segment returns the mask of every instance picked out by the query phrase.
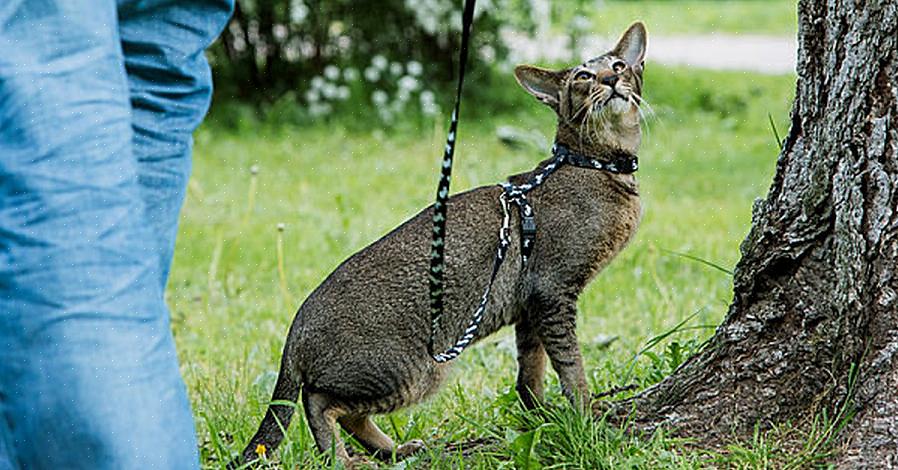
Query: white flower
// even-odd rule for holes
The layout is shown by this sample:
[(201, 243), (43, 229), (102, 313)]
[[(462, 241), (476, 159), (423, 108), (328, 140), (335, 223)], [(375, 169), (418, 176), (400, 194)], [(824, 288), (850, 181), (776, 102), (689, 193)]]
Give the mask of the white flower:
[(424, 17), (418, 18), (423, 28), (431, 34), (435, 33), (439, 25), (438, 21), (436, 17), (430, 16), (426, 16), (428, 17)]
[(399, 89), (409, 91), (414, 91), (418, 89), (419, 85), (418, 80), (411, 76), (405, 76), (398, 80)]
[(311, 83), (311, 87), (314, 89), (319, 89), (323, 87), (324, 83), (324, 82), (323, 78), (319, 76), (316, 76), (312, 78)]
[(288, 43), (283, 46), (283, 50), (284, 58), (290, 63), (295, 63), (300, 59), (301, 55), (301, 50), (296, 44)]
[(343, 73), (344, 79), (348, 82), (352, 82), (358, 80), (359, 76), (359, 73), (357, 69), (351, 67), (347, 67), (349, 68), (344, 69)]
[(366, 68), (364, 72), (365, 79), (371, 82), (375, 82), (380, 80), (380, 71), (375, 67), (371, 66)]
[(346, 86), (338, 86), (336, 92), (337, 90), (336, 95), (337, 99), (341, 100), (345, 100), (349, 98), (350, 94), (350, 89)]
[[(460, 14), (456, 9), (455, 2), (448, 0), (404, 0), (405, 7), (414, 14), (417, 24), (430, 34), (441, 33), (456, 31), (461, 27)], [(479, 18), (484, 12), (497, 10), (497, 1), (485, 0), (477, 3), (474, 13), (474, 18)]]
[(310, 89), (306, 91), (305, 96), (307, 102), (310, 103), (315, 103), (319, 101), (320, 97), (319, 92), (315, 89)]
[(403, 70), (402, 64), (401, 64), (397, 62), (393, 62), (390, 66), (390, 71), (392, 75), (398, 76), (402, 74)]
[(388, 100), (388, 96), (386, 92), (382, 90), (375, 90), (372, 94), (371, 98), (374, 103), (379, 106), (383, 106)]
[(423, 72), (423, 68), (420, 62), (415, 61), (411, 61), (407, 63), (406, 68), (409, 74), (413, 76), (419, 76)]
[(324, 74), (328, 79), (333, 80), (337, 80), (340, 75), (340, 70), (336, 66), (332, 65), (327, 65), (324, 70)]
[(485, 62), (490, 63), (495, 61), (496, 55), (495, 49), (491, 45), (486, 45), (481, 47), (479, 51), (481, 57)]
[(334, 84), (330, 83), (326, 83), (321, 90), (323, 96), (329, 99), (331, 99), (337, 96), (337, 88)]
[(462, 21), (462, 12), (458, 11), (452, 11), (449, 15), (449, 24), (452, 25), (461, 25)]
[(372, 65), (376, 68), (381, 71), (386, 69), (388, 62), (384, 56), (380, 55), (377, 55), (372, 58)]
[(408, 101), (410, 97), (410, 94), (408, 90), (400, 88), (397, 93), (396, 97), (399, 103), (404, 103)]
[(272, 26), (272, 34), (277, 40), (282, 41), (286, 38), (288, 34), (288, 30), (286, 26), (282, 24), (276, 24)]
[(432, 102), (424, 103), (422, 102), (421, 108), (423, 113), (427, 115), (434, 115), (439, 113), (440, 109), (438, 105)]
[(425, 90), (420, 93), (420, 94), (419, 98), (422, 104), (423, 105), (429, 103), (433, 104), (435, 100), (435, 96), (433, 92), (429, 90)]
[(297, 24), (302, 23), (304, 19), (308, 16), (309, 9), (302, 0), (292, 0), (290, 4), (290, 19), (292, 23)]
[(347, 35), (342, 35), (338, 37), (336, 42), (339, 49), (343, 51), (348, 51), (352, 44), (352, 40)]

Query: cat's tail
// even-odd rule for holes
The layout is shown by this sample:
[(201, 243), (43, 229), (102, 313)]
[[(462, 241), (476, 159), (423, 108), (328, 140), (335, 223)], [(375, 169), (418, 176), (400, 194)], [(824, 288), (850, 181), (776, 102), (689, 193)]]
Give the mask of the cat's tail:
[(257, 431), (243, 451), (240, 457), (229, 463), (227, 468), (231, 470), (239, 468), (247, 463), (258, 460), (265, 454), (270, 454), (281, 442), (295, 410), (301, 384), (301, 378), (297, 377), (293, 367), (287, 364), (287, 353), (282, 358), (279, 375), (272, 395), (271, 402)]

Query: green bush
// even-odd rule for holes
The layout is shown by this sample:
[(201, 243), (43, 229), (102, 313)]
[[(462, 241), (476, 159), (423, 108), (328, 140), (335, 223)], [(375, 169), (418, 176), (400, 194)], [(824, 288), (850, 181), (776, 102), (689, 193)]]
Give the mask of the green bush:
[[(389, 121), (410, 109), (427, 114), (436, 114), (439, 110), (435, 96), (454, 82), (457, 66), (457, 47), (460, 39), (461, 3), (450, 0), (384, 0), (376, 2), (361, 2), (346, 0), (242, 0), (237, 3), (235, 14), (209, 55), (218, 85), (218, 97), (259, 105), (286, 101), (300, 104), (312, 118), (329, 114), (339, 107), (354, 108), (361, 102), (374, 107), (382, 120)], [(506, 55), (497, 38), (502, 22), (496, 14), (504, 0), (480, 1), (475, 17), (473, 44), (470, 59), (473, 67), (499, 61)]]

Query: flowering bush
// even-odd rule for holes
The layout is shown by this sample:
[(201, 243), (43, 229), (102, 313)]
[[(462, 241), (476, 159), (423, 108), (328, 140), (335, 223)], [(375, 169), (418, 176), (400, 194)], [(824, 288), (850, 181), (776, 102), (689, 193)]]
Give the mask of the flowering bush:
[(441, 110), (435, 99), (434, 91), (422, 87), (421, 79), (423, 68), (421, 62), (411, 61), (406, 63), (390, 62), (382, 55), (375, 55), (362, 74), (356, 68), (351, 66), (341, 69), (334, 65), (327, 65), (324, 69), (322, 75), (316, 75), (309, 80), (309, 85), (303, 96), (309, 114), (313, 117), (320, 117), (330, 114), (340, 103), (349, 100), (355, 89), (358, 98), (371, 105), (383, 122), (391, 123), (400, 115), (410, 112), (419, 112), (426, 116), (433, 116)]
[[(435, 97), (449, 91), (456, 72), (462, 2), (455, 0), (383, 0), (376, 2), (360, 2), (348, 0), (238, 0), (235, 14), (210, 56), (220, 92), (237, 99), (259, 103), (289, 99), (299, 101), (311, 116), (324, 116), (341, 106), (369, 104), (383, 121), (391, 121), (403, 113), (412, 112), (430, 115), (440, 112)], [(500, 60), (506, 52), (498, 40), (499, 22), (496, 13), (504, 0), (479, 0), (475, 14), (474, 50), (469, 60), (483, 63)]]

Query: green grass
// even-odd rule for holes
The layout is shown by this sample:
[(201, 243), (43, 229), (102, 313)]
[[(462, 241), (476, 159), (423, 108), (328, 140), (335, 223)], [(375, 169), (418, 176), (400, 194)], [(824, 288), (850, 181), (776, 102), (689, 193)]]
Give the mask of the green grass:
[(655, 35), (684, 34), (702, 34), (714, 32), (741, 34), (761, 34), (793, 36), (796, 32), (797, 18), (797, 9), (796, 2), (791, 0), (643, 0), (639, 1), (613, 0), (606, 0), (600, 6), (589, 11), (588, 16), (599, 30), (614, 35), (622, 26), (636, 20), (641, 20), (645, 22), (649, 31)]
[[(423, 122), (385, 130), (360, 130), (352, 116), (341, 116), (326, 124), (303, 128), (247, 124), (238, 132), (212, 123), (197, 133), (194, 171), (182, 217), (178, 244), (168, 295), (179, 353), (194, 409), (204, 466), (218, 468), (240, 449), (256, 429), (272, 390), (287, 329), (299, 304), (343, 259), (370, 243), (432, 201), (445, 130), (444, 123)], [(784, 133), (795, 78), (653, 67), (646, 74), (646, 96), (657, 111), (647, 130), (639, 175), (645, 214), (635, 240), (589, 287), (580, 300), (579, 332), (591, 387), (596, 392), (631, 383), (642, 388), (661, 379), (697, 348), (723, 317), (731, 297), (731, 276), (690, 256), (731, 270), (738, 258), (738, 246), (749, 226), (751, 201), (767, 192), (778, 152), (767, 114)], [(553, 373), (549, 374), (548, 398), (553, 407), (546, 416), (520, 412), (513, 391), (515, 356), (512, 332), (502, 331), (463, 354), (444, 390), (427, 403), (376, 420), (397, 441), (421, 437), (430, 450), (395, 468), (539, 468), (697, 468), (714, 459), (728, 466), (754, 467), (781, 454), (769, 440), (734, 444), (730, 452), (709, 456), (663, 434), (635, 437), (610, 424), (596, 423), (566, 409)], [(532, 168), (546, 152), (510, 150), (495, 139), (495, 127), (507, 124), (551, 134), (553, 120), (549, 110), (524, 97), (513, 112), (492, 116), (468, 101), (462, 118), (453, 192), (501, 181), (508, 174)], [(287, 468), (314, 468), (326, 463), (315, 451), (301, 412), (289, 429), (288, 438), (273, 458)], [(477, 439), (483, 445), (463, 452), (452, 445)], [(509, 76), (490, 86), (512, 88), (514, 82)], [(279, 250), (283, 253), (283, 275), (278, 270)], [(248, 169), (258, 164), (256, 177)], [(648, 344), (654, 346), (633, 359)]]

